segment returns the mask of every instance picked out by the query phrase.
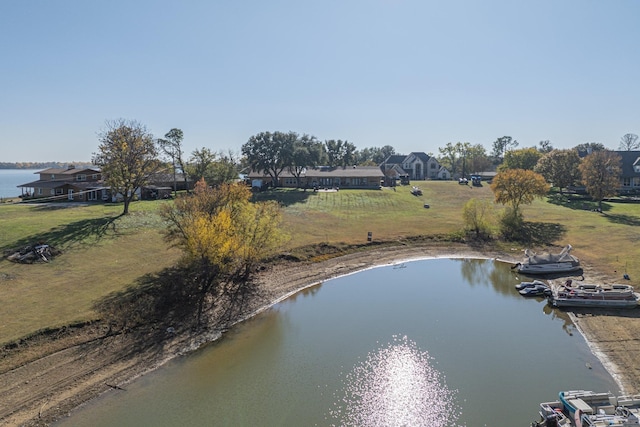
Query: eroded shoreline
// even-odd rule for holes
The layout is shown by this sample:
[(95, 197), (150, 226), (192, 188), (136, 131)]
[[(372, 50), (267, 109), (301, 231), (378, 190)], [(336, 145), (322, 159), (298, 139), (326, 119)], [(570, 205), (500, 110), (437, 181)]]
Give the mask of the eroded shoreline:
[[(3, 363), (0, 375), (0, 423), (6, 425), (45, 426), (71, 413), (75, 408), (109, 390), (115, 386), (125, 388), (127, 383), (174, 358), (194, 350), (218, 338), (223, 331), (211, 329), (199, 335), (180, 334), (172, 337), (165, 336), (162, 341), (139, 352), (131, 351), (140, 337), (121, 335), (102, 337), (99, 330), (92, 331), (95, 337), (79, 338), (58, 350), (32, 348), (36, 355), (21, 362), (19, 351), (2, 357)], [(235, 321), (245, 320), (300, 291), (328, 280), (372, 268), (397, 263), (436, 258), (466, 258), (495, 259), (507, 262), (518, 262), (522, 254), (478, 250), (465, 245), (447, 244), (446, 245), (402, 246), (375, 248), (340, 256), (316, 263), (280, 262), (268, 266), (256, 276), (256, 280), (264, 296)], [(640, 378), (640, 369), (634, 368), (640, 361), (640, 319), (636, 313), (613, 313), (596, 316), (571, 315), (571, 320), (586, 340), (595, 356), (600, 360), (625, 393), (636, 393)], [(590, 270), (587, 277), (605, 278)], [(36, 354), (40, 349), (42, 358)]]

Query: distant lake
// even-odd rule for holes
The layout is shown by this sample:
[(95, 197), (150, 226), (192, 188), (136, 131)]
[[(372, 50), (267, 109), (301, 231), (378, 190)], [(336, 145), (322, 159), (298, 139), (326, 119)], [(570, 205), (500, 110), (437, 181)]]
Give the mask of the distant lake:
[(507, 264), (492, 260), (472, 259), (432, 259), (373, 269), (331, 280), (299, 293), (229, 331), (222, 339), (185, 357), (179, 358), (125, 386), (126, 391), (111, 390), (55, 425), (76, 427), (179, 426), (356, 426), (503, 427), (527, 426), (538, 417), (538, 402), (554, 400), (560, 390), (581, 389), (618, 392), (617, 385), (591, 351), (566, 314), (549, 306), (543, 298), (524, 298), (513, 287), (520, 279)]
[(37, 180), (40, 177), (35, 173), (42, 169), (0, 169), (0, 198), (16, 197), (22, 194), (22, 189), (16, 186)]

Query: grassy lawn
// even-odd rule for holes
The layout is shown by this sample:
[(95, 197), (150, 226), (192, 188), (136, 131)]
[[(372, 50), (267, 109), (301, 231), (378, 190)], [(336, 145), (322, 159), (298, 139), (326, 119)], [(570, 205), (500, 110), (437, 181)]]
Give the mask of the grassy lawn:
[[(0, 343), (11, 341), (43, 328), (60, 326), (77, 321), (93, 319), (96, 315), (92, 308), (94, 302), (113, 292), (126, 288), (145, 275), (155, 273), (175, 264), (181, 254), (163, 242), (161, 232), (164, 226), (157, 213), (158, 206), (169, 201), (133, 202), (130, 215), (121, 218), (122, 205), (88, 205), (69, 207), (56, 207), (0, 204), (0, 247), (3, 251), (42, 241), (62, 250), (63, 254), (48, 264), (22, 265), (0, 260)], [(494, 200), (488, 185), (481, 187), (463, 186), (451, 181), (415, 182), (423, 191), (423, 196), (412, 196), (409, 186), (380, 190), (341, 190), (337, 192), (319, 192), (282, 189), (255, 195), (256, 199), (275, 198), (284, 206), (286, 228), (292, 238), (281, 251), (290, 252), (304, 246), (318, 244), (366, 244), (368, 231), (378, 241), (390, 241), (418, 235), (428, 236), (457, 234), (462, 228), (462, 206), (471, 198)], [(541, 233), (557, 245), (573, 244), (574, 254), (600, 271), (620, 278), (625, 271), (631, 276), (631, 284), (640, 285), (640, 264), (633, 262), (640, 257), (640, 204), (606, 203), (602, 214), (583, 209), (591, 205), (583, 200), (552, 200), (538, 200), (523, 209), (527, 226), (535, 233)], [(522, 246), (506, 243), (504, 248), (513, 248), (516, 255)]]

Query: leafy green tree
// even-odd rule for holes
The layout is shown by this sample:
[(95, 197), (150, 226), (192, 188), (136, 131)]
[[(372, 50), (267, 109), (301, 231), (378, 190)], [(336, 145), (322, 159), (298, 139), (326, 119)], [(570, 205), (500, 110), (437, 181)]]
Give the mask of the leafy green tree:
[(521, 204), (531, 204), (536, 197), (542, 197), (548, 193), (549, 187), (543, 176), (530, 170), (516, 169), (509, 169), (497, 174), (493, 179), (491, 184), (491, 188), (494, 193), (496, 203), (510, 206), (514, 212), (518, 212)]
[(640, 142), (638, 139), (638, 134), (628, 133), (621, 137), (621, 140), (618, 148), (622, 151), (632, 151), (640, 149)]
[[(439, 163), (448, 169), (453, 176), (457, 175), (462, 168), (462, 159), (465, 153), (465, 146), (460, 142), (454, 143), (448, 142), (444, 147), (440, 147), (439, 150), (440, 154)], [(464, 170), (460, 173), (464, 174)]]
[(473, 198), (466, 202), (463, 208), (463, 219), (467, 229), (474, 232), (477, 238), (481, 237), (483, 234), (487, 236), (489, 235), (490, 225), (490, 219), (492, 211), (490, 203), (485, 200), (480, 200)]
[(230, 151), (227, 153), (219, 152), (209, 168), (209, 172), (207, 175), (208, 179), (206, 179), (207, 183), (214, 186), (226, 183), (232, 183), (238, 179), (239, 175), (238, 163), (236, 159), (236, 155)]
[(252, 169), (256, 171), (262, 171), (270, 176), (274, 187), (278, 186), (279, 175), (288, 167), (292, 164), (292, 157), (295, 144), (299, 136), (294, 132), (285, 133), (277, 131), (275, 132), (262, 132), (251, 137), (242, 147), (242, 153), (247, 159)]
[(100, 166), (103, 178), (114, 196), (118, 194), (122, 196), (124, 201), (123, 215), (128, 214), (130, 202), (134, 199), (138, 190), (149, 182), (150, 176), (157, 172), (161, 165), (158, 159), (158, 152), (154, 138), (142, 124), (131, 120), (120, 119), (106, 122), (106, 129), (100, 132), (99, 136), (100, 144), (98, 148), (98, 152), (93, 154), (92, 160), (95, 165)]
[(486, 153), (486, 150), (482, 144), (477, 144), (469, 146), (466, 156), (467, 160), (467, 170), (472, 173), (476, 173), (483, 172), (488, 170), (492, 168), (492, 163)]
[(176, 179), (176, 169), (179, 168), (182, 172), (186, 191), (189, 192), (188, 178), (183, 157), (183, 148), (182, 144), (184, 137), (183, 131), (175, 127), (165, 134), (165, 139), (158, 139), (157, 143), (161, 150), (168, 156), (171, 161), (172, 165), (174, 181), (174, 196), (177, 190)]
[(598, 208), (602, 210), (602, 199), (609, 197), (614, 196), (618, 193), (622, 171), (621, 166), (621, 158), (618, 154), (608, 150), (594, 151), (582, 160), (579, 166), (582, 182), (585, 186), (587, 193), (591, 196), (593, 200), (598, 202)]
[(539, 160), (542, 156), (541, 152), (534, 148), (524, 148), (520, 149), (507, 151), (504, 155), (504, 159), (502, 163), (498, 168), (498, 172), (510, 169), (516, 169), (533, 170)]
[(559, 189), (562, 195), (563, 189), (575, 184), (580, 180), (580, 170), (579, 172), (580, 159), (575, 149), (567, 149), (565, 150), (554, 150), (544, 155), (535, 166), (534, 171), (543, 175), (548, 182)]
[(204, 147), (195, 150), (191, 154), (188, 165), (186, 167), (189, 175), (197, 182), (204, 178), (207, 183), (213, 184), (213, 165), (216, 159), (216, 154), (211, 149)]
[(356, 161), (356, 149), (355, 145), (347, 141), (337, 140), (325, 140), (324, 146), (328, 162), (328, 166), (332, 167), (353, 165)]
[(214, 188), (208, 186), (203, 179), (196, 184), (193, 194), (180, 197), (172, 204), (164, 205), (161, 209), (161, 215), (168, 224), (165, 234), (165, 238), (183, 251), (183, 262), (196, 268), (198, 272), (194, 291), (197, 295), (197, 320), (199, 324), (207, 302), (211, 301), (215, 306), (216, 301), (223, 297), (235, 297), (249, 291), (251, 284), (250, 275), (259, 261), (270, 255), (285, 241), (286, 237), (281, 228), (282, 217), (280, 208), (275, 201), (250, 203), (251, 193), (247, 186), (236, 184), (222, 184)]
[(289, 172), (296, 178), (297, 186), (300, 187), (300, 180), (301, 176), (307, 168), (315, 168), (324, 160), (325, 154), (322, 143), (317, 140), (314, 136), (304, 134), (294, 142), (293, 151), (291, 158), (291, 163), (288, 167)]
[(494, 141), (492, 145), (493, 148), (492, 155), (499, 162), (501, 162), (506, 152), (518, 146), (518, 141), (513, 139), (511, 136), (503, 136)]
[(395, 154), (395, 150), (391, 145), (386, 145), (382, 147), (371, 147), (365, 148), (356, 152), (356, 163), (359, 165), (367, 165), (374, 166), (382, 164), (388, 157)]

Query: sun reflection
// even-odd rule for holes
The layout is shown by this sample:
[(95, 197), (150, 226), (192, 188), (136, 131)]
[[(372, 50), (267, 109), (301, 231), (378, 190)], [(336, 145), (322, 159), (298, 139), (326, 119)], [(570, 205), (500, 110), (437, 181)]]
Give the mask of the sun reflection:
[(399, 338), (394, 336), (394, 340), (385, 347), (370, 353), (365, 361), (357, 365), (344, 378), (345, 389), (337, 396), (336, 410), (331, 411), (331, 417), (338, 426), (416, 426), (447, 427), (454, 426), (459, 414), (459, 410), (455, 402), (455, 391), (448, 389), (440, 372), (433, 368), (430, 363), (431, 358), (426, 351), (419, 350), (416, 344), (405, 337)]

